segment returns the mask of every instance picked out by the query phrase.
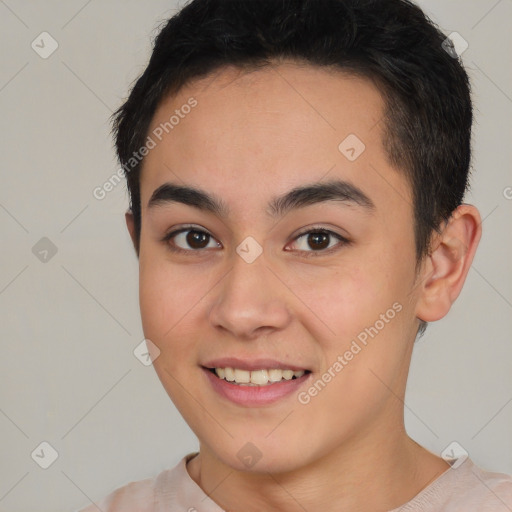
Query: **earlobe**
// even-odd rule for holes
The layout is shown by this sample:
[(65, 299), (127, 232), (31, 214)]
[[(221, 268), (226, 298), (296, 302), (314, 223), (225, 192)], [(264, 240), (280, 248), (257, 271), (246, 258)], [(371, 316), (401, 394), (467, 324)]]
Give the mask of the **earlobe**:
[(473, 205), (460, 205), (453, 213), (440, 234), (435, 235), (432, 245), (432, 250), (426, 258), (422, 271), (419, 297), (416, 310), (416, 315), (419, 319), (429, 322), (439, 320), (445, 316), (460, 293), (472, 263), (481, 235), (481, 219), (478, 211)]
[(134, 216), (131, 210), (127, 210), (125, 214), (125, 219), (127, 227), (133, 244), (138, 258), (139, 254), (139, 246), (135, 228)]

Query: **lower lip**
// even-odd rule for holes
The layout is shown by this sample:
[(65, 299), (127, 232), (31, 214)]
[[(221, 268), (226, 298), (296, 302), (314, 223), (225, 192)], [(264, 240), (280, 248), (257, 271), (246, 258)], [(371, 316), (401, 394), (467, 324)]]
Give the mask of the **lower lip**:
[(297, 391), (312, 374), (307, 373), (298, 378), (290, 380), (283, 380), (279, 382), (262, 386), (249, 386), (234, 384), (218, 377), (212, 372), (204, 368), (203, 369), (213, 388), (218, 394), (239, 405), (246, 406), (258, 406), (271, 404), (292, 394)]

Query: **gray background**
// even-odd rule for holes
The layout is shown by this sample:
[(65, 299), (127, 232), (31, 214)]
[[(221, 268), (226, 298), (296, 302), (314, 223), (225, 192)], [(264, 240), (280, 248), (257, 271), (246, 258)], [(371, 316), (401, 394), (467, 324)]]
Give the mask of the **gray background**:
[[(130, 481), (146, 478), (176, 464), (183, 455), (197, 449), (197, 441), (174, 408), (152, 369), (141, 364), (132, 352), (143, 339), (139, 315), (137, 261), (123, 220), (128, 198), (124, 182), (100, 201), (91, 193), (118, 170), (107, 120), (128, 92), (129, 86), (143, 69), (159, 26), (178, 6), (171, 0), (88, 0), (31, 2), (0, 0), (0, 42), (2, 47), (0, 77), (1, 160), (0, 213), (1, 238), (0, 267), (1, 352), (0, 363), (0, 511), (68, 511), (81, 507)], [(512, 474), (512, 315), (511, 242), (512, 200), (511, 150), (512, 84), (510, 67), (512, 0), (434, 0), (420, 4), (447, 34), (457, 30), (470, 44), (462, 58), (471, 75), (476, 110), (473, 190), (466, 199), (481, 209), (484, 235), (464, 290), (447, 318), (429, 326), (425, 336), (416, 344), (406, 398), (406, 426), (411, 436), (438, 455), (454, 440), (483, 468)], [(42, 59), (30, 45), (45, 30), (60, 44), (50, 58)], [(35, 462), (51, 455), (30, 456), (44, 440), (58, 452), (58, 458), (46, 471)], [(45, 254), (32, 249), (44, 236), (51, 240), (58, 252)], [(42, 252), (46, 240), (35, 247)]]

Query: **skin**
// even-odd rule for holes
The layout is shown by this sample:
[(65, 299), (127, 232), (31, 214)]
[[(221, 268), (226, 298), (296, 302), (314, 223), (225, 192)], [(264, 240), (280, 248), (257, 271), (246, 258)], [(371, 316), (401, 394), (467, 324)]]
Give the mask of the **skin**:
[[(144, 334), (161, 350), (153, 365), (166, 391), (200, 441), (200, 453), (186, 465), (191, 478), (224, 510), (235, 511), (387, 511), (404, 504), (450, 467), (447, 463), (412, 440), (405, 431), (403, 418), (405, 386), (419, 320), (434, 321), (444, 317), (462, 288), (481, 235), (480, 216), (473, 206), (461, 205), (432, 242), (431, 252), (416, 269), (411, 190), (403, 174), (391, 166), (382, 144), (384, 102), (377, 88), (369, 81), (326, 69), (286, 62), (247, 74), (229, 67), (191, 84), (162, 102), (151, 123), (150, 132), (193, 96), (199, 104), (146, 156), (141, 177), (142, 228), (140, 242), (140, 303)], [(299, 403), (296, 393), (269, 406), (243, 407), (218, 396), (205, 378), (200, 365), (209, 359), (227, 356), (243, 358), (272, 357), (313, 371), (301, 390), (307, 390), (347, 349), (360, 332), (372, 325), (396, 302), (403, 309), (306, 405)], [(266, 213), (267, 201), (298, 186), (336, 178), (346, 180), (360, 188), (375, 203), (372, 212), (353, 204), (331, 201), (304, 207), (275, 220)], [(231, 211), (225, 219), (178, 202), (147, 208), (152, 192), (165, 182), (198, 187), (222, 199)], [(188, 223), (213, 235), (198, 252), (181, 235), (173, 240), (188, 254), (174, 254), (169, 248), (173, 241), (162, 242), (163, 235)], [(315, 251), (307, 236), (295, 239), (300, 230), (319, 225), (351, 240), (343, 245), (332, 236), (328, 246), (339, 248), (332, 253)], [(352, 163), (337, 149), (340, 142), (354, 132), (367, 149)], [(234, 250), (248, 235), (258, 241), (264, 252), (250, 265)], [(263, 454), (252, 468), (247, 468), (236, 454), (249, 441)], [(129, 211), (125, 221), (135, 244), (132, 215)]]

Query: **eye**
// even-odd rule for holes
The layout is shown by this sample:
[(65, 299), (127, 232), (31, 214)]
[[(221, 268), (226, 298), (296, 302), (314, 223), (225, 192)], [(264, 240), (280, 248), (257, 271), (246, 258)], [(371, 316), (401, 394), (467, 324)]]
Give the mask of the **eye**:
[[(309, 228), (309, 230), (302, 233), (297, 236), (293, 241), (298, 242), (298, 251), (308, 253), (307, 256), (319, 256), (323, 254), (329, 254), (340, 248), (342, 246), (350, 243), (350, 241), (344, 237), (332, 231), (322, 228)], [(332, 243), (337, 241), (337, 243)]]
[(203, 230), (192, 227), (184, 227), (167, 234), (166, 234), (162, 241), (168, 244), (169, 249), (174, 252), (188, 253), (195, 252), (208, 248), (218, 248), (222, 246), (215, 240), (212, 235)]
[[(221, 244), (209, 233), (203, 230), (193, 226), (187, 226), (166, 234), (162, 240), (172, 252), (179, 253), (200, 253), (203, 249), (222, 248)], [(319, 256), (323, 254), (329, 254), (350, 243), (348, 239), (332, 231), (319, 227), (310, 228), (299, 235), (294, 238), (294, 243), (298, 242), (298, 251), (304, 253), (307, 257), (312, 256)]]

